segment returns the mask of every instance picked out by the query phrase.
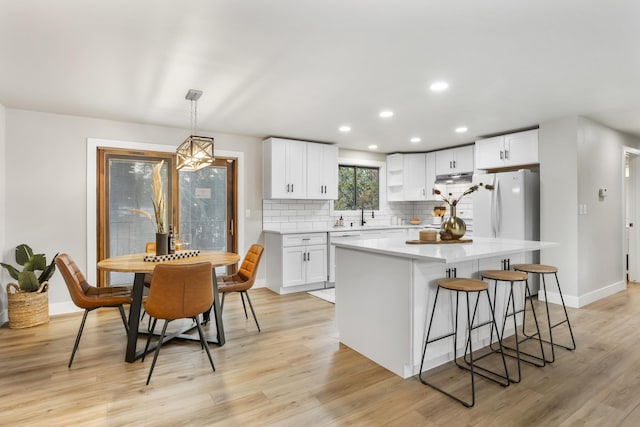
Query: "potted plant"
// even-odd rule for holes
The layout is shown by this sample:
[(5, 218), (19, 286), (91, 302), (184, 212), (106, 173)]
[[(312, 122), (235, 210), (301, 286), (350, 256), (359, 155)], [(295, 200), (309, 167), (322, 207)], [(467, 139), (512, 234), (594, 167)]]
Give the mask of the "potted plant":
[(48, 322), (48, 281), (55, 272), (55, 262), (56, 254), (48, 266), (45, 254), (34, 254), (30, 246), (22, 244), (15, 248), (15, 262), (22, 267), (22, 271), (10, 264), (0, 263), (18, 283), (8, 283), (7, 288), (9, 324), (9, 328), (25, 328)]

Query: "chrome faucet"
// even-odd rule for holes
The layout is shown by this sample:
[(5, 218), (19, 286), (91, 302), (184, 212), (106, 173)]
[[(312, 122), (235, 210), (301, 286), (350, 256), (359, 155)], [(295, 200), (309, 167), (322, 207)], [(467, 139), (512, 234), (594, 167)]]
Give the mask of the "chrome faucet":
[(363, 226), (367, 223), (366, 222), (364, 218), (364, 207), (361, 207), (361, 218), (360, 225)]

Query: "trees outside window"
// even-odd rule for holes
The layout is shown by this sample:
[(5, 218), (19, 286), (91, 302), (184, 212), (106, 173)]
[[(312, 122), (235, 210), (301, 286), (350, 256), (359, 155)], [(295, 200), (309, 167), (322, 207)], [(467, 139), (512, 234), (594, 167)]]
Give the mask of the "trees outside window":
[(371, 167), (344, 165), (339, 165), (339, 195), (338, 199), (334, 204), (334, 210), (355, 210), (363, 208), (369, 210), (379, 210), (379, 168)]

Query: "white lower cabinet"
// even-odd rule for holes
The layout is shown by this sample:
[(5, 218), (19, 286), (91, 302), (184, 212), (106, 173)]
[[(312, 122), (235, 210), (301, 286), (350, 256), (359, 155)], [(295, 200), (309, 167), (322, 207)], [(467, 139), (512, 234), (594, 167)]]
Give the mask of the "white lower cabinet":
[(280, 294), (323, 288), (327, 281), (327, 233), (305, 233), (284, 235), (272, 233), (266, 233), (267, 285), (271, 290)]
[(283, 250), (283, 287), (287, 287), (303, 285), (311, 283), (326, 282), (326, 243), (319, 245), (315, 245), (291, 247), (285, 247)]

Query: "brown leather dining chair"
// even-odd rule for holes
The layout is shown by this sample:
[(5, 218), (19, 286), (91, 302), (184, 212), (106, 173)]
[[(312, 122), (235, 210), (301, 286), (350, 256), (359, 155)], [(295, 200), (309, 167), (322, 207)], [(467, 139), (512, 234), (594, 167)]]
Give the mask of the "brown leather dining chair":
[(219, 292), (222, 293), (221, 313), (224, 307), (225, 297), (228, 292), (238, 292), (241, 297), (245, 314), (245, 318), (248, 318), (244, 297), (246, 296), (248, 302), (257, 327), (259, 332), (261, 331), (255, 312), (248, 294), (248, 290), (254, 285), (259, 262), (264, 250), (263, 246), (254, 243), (249, 249), (237, 273), (233, 275), (223, 276), (219, 276), (217, 280)]
[[(206, 350), (213, 372), (215, 368), (204, 333), (198, 315), (208, 310), (213, 304), (212, 269), (211, 264), (205, 262), (195, 264), (181, 265), (159, 264), (154, 269), (152, 282), (147, 299), (144, 304), (146, 312), (154, 319), (147, 340), (144, 352), (145, 356), (158, 319), (165, 320), (149, 372), (146, 384), (148, 385), (166, 333), (168, 323), (173, 320), (185, 318), (190, 318), (194, 321), (198, 331), (202, 348)], [(144, 361), (144, 354), (141, 360)]]
[(57, 255), (55, 262), (64, 279), (72, 299), (75, 305), (85, 310), (83, 317), (75, 342), (68, 366), (70, 368), (77, 350), (84, 327), (87, 316), (89, 312), (102, 307), (118, 307), (126, 331), (128, 332), (128, 324), (123, 305), (132, 303), (131, 288), (124, 286), (102, 287), (98, 288), (93, 286), (88, 283), (76, 264), (67, 253)]

